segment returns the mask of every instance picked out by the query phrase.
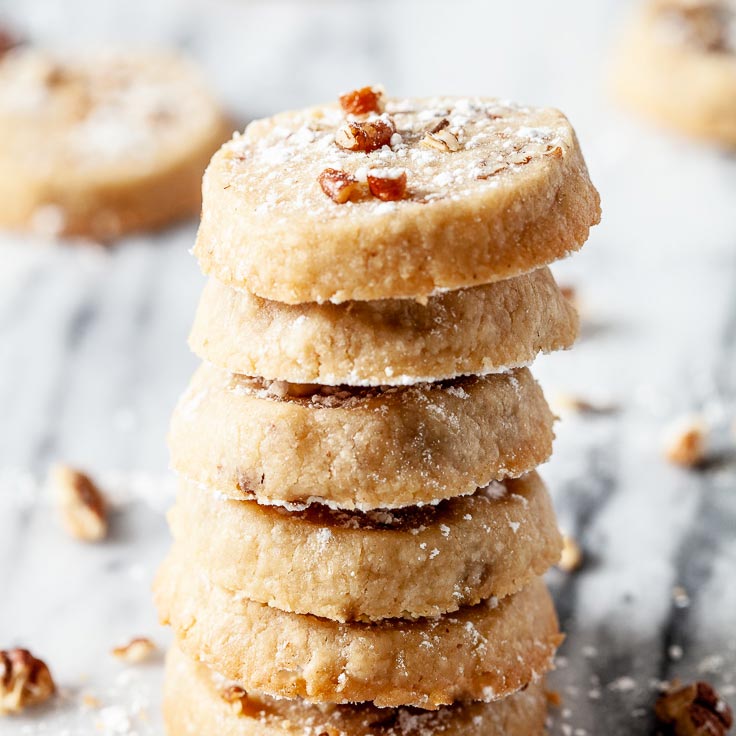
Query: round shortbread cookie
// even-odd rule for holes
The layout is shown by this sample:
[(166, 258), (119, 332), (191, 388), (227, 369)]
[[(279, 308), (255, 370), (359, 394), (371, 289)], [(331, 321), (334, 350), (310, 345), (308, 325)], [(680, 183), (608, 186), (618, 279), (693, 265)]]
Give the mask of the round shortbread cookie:
[(435, 736), (543, 736), (546, 713), (546, 701), (543, 684), (532, 684), (525, 690), (495, 703), (475, 702), (444, 707), (434, 711), (423, 711), (413, 708), (377, 708), (371, 704), (351, 705), (313, 705), (300, 700), (276, 699), (268, 696), (247, 694), (241, 688), (187, 657), (174, 645), (167, 655), (163, 707), (168, 736), (200, 736), (205, 733), (229, 736)]
[[(184, 477), (238, 499), (255, 498), (258, 502), (302, 505), (317, 501), (334, 507), (364, 510), (410, 506), (473, 493), (493, 480), (520, 476), (547, 460), (552, 450), (553, 417), (540, 388), (527, 369), (480, 377), (459, 378), (450, 382), (395, 388), (337, 388), (261, 382), (204, 364), (198, 369), (174, 412), (169, 439), (173, 468)], [(304, 396), (283, 395), (285, 391), (304, 390)]]
[(616, 83), (621, 97), (633, 106), (662, 123), (692, 135), (713, 140), (730, 147), (736, 146), (736, 2), (732, 0), (651, 0), (631, 23), (618, 59)]
[(172, 626), (183, 650), (249, 690), (287, 698), (301, 697), (314, 702), (343, 703), (370, 701), (381, 707), (407, 705), (431, 709), (460, 700), (500, 700), (539, 678), (553, 666), (554, 653), (561, 640), (552, 599), (540, 577), (518, 593), (502, 600), (492, 599), (441, 617), (415, 620), (393, 619), (375, 623), (341, 623), (308, 615), (291, 614), (247, 599), (241, 592), (233, 592), (212, 583), (193, 559), (170, 556), (159, 571), (154, 588), (161, 622)]
[(197, 213), (201, 202), (200, 181), (210, 156), (228, 136), (230, 127), (207, 89), (199, 71), (179, 56), (161, 53), (104, 53), (66, 58), (34, 49), (17, 49), (6, 54), (0, 65), (0, 225), (54, 235), (81, 235), (105, 240), (129, 231), (154, 228)]
[(176, 505), (169, 513), (171, 528), (181, 553), (196, 560), (215, 583), (281, 610), (344, 621), (437, 616), (494, 596), (499, 599), (518, 591), (558, 561), (562, 545), (549, 495), (537, 473), (493, 485), (472, 495), (451, 499), (434, 506), (362, 513), (330, 510), (316, 504), (301, 512), (288, 512), (281, 508), (214, 497), (189, 483), (182, 483)]
[(526, 275), (488, 285), (444, 293), (421, 304), (413, 300), (290, 305), (266, 300), (210, 279), (202, 295), (190, 339), (190, 346), (201, 358), (235, 373), (301, 383), (364, 385), (402, 385), (442, 380), (469, 374), (482, 375), (528, 364), (540, 353), (569, 348), (577, 337), (578, 317), (546, 268)]
[[(557, 110), (522, 107), (495, 99), (441, 97), (425, 99), (388, 99), (383, 117), (350, 118), (350, 122), (396, 131), (387, 144), (371, 152), (349, 151), (337, 144), (347, 123), (345, 113), (335, 104), (282, 114), (250, 124), (242, 135), (225, 144), (213, 158), (203, 181), (203, 212), (195, 253), (204, 272), (268, 299), (288, 303), (428, 297), (438, 291), (494, 282), (537, 269), (578, 249), (600, 218), (599, 197), (592, 185), (573, 129), (565, 117)], [(356, 188), (369, 177), (407, 177), (407, 194), (401, 201), (384, 201), (363, 191), (356, 200), (337, 205), (323, 190), (317, 178), (328, 168), (356, 178)], [(369, 136), (368, 145), (381, 137)]]

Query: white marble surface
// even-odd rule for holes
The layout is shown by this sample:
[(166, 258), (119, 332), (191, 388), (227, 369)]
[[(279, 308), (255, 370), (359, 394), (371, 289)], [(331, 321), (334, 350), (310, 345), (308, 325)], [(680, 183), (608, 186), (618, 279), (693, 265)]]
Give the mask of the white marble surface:
[[(165, 42), (186, 48), (203, 63), (224, 100), (243, 119), (325, 98), (358, 83), (380, 80), (395, 94), (446, 92), (495, 94), (563, 108), (574, 121), (604, 203), (605, 219), (582, 254), (556, 268), (563, 282), (577, 285), (583, 305), (583, 336), (575, 351), (539, 360), (537, 372), (552, 397), (559, 391), (619, 405), (620, 411), (600, 417), (562, 416), (554, 460), (542, 470), (552, 487), (563, 526), (582, 542), (588, 562), (576, 576), (552, 575), (564, 627), (569, 635), (555, 683), (565, 697), (565, 710), (556, 714), (552, 734), (652, 734), (652, 681), (707, 676), (736, 702), (736, 441), (729, 428), (736, 416), (736, 158), (662, 133), (616, 109), (605, 86), (609, 51), (626, 4), (612, 0), (404, 2), (193, 0), (63, 0), (3, 0), (0, 12), (38, 39), (63, 46)], [(196, 363), (184, 343), (202, 281), (189, 254), (194, 223), (155, 237), (131, 238), (112, 250), (33, 243), (4, 236), (0, 250), (0, 646), (27, 645), (48, 661), (66, 694), (63, 700), (23, 718), (0, 720), (0, 734), (162, 734), (158, 712), (161, 663), (126, 669), (110, 657), (109, 648), (139, 634), (166, 644), (150, 602), (149, 581), (169, 542), (162, 513), (172, 495), (164, 438), (172, 405)], [(92, 548), (73, 543), (60, 530), (42, 484), (48, 465), (57, 459), (87, 467), (114, 489), (117, 502), (111, 540)], [(681, 472), (662, 462), (662, 430), (675, 416), (702, 410), (713, 424), (720, 460), (701, 472)], [(105, 708), (85, 711), (78, 706), (82, 693), (95, 694)], [(671, 592), (678, 584), (689, 592), (689, 606), (679, 607)]]

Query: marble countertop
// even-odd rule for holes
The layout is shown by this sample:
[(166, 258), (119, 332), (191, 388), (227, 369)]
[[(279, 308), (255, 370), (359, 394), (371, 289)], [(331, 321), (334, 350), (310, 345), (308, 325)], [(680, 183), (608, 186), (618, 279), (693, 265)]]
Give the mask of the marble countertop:
[[(581, 254), (555, 267), (561, 281), (577, 289), (584, 324), (576, 350), (540, 359), (535, 370), (551, 399), (566, 394), (616, 408), (602, 414), (562, 413), (554, 459), (541, 469), (554, 494), (562, 527), (581, 542), (586, 564), (574, 575), (550, 575), (567, 640), (553, 682), (565, 703), (553, 716), (552, 734), (641, 736), (654, 732), (651, 706), (660, 681), (675, 678), (706, 678), (736, 703), (736, 158), (661, 132), (617, 109), (606, 86), (611, 49), (626, 3), (606, 1), (432, 2), (170, 0), (97, 3), (89, 0), (0, 0), (0, 14), (45, 43), (77, 46), (164, 42), (185, 48), (202, 62), (224, 101), (242, 120), (323, 99), (358, 83), (377, 80), (397, 95), (445, 92), (493, 94), (562, 108), (575, 124), (604, 205), (604, 219)], [(0, 723), (2, 735), (159, 734), (160, 657), (139, 667), (123, 666), (109, 655), (111, 647), (143, 634), (166, 646), (167, 633), (158, 628), (148, 588), (169, 541), (163, 514), (174, 492), (167, 468), (166, 427), (174, 402), (197, 363), (185, 344), (202, 279), (189, 253), (196, 226), (191, 222), (156, 236), (129, 238), (113, 249), (34, 242), (4, 235), (0, 251), (0, 646), (27, 645), (50, 664), (64, 696), (51, 706)], [(43, 481), (50, 463), (59, 460), (89, 469), (114, 496), (111, 539), (94, 547), (77, 545), (60, 530)], [(713, 462), (699, 471), (677, 470), (662, 459), (663, 431), (673, 420), (692, 411), (703, 415), (713, 430)], [(80, 707), (85, 695), (95, 696), (102, 707)]]

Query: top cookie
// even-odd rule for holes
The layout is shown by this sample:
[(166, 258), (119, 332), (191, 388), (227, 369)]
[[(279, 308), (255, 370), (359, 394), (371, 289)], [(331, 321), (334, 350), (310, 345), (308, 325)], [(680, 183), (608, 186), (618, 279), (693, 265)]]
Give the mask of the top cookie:
[(289, 303), (426, 297), (439, 291), (493, 282), (537, 269), (579, 248), (600, 218), (599, 197), (591, 182), (574, 132), (564, 115), (555, 110), (529, 108), (489, 98), (379, 99), (372, 112), (352, 115), (339, 105), (320, 106), (256, 121), (220, 149), (211, 162), (203, 182), (203, 214), (195, 251), (204, 272), (267, 299)]
[(102, 53), (64, 57), (36, 49), (17, 48), (0, 61), (0, 226), (34, 230), (53, 235), (83, 235), (106, 240), (128, 231), (158, 227), (180, 217), (196, 214), (201, 203), (200, 178), (212, 153), (229, 136), (230, 127), (196, 68), (177, 55), (166, 53)]

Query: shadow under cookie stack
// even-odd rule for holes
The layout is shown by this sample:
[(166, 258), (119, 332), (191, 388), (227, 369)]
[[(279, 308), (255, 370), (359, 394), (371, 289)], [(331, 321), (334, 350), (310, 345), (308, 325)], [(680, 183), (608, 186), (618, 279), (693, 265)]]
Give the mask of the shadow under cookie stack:
[(156, 580), (157, 606), (177, 637), (166, 664), (165, 717), (169, 734), (333, 736), (542, 735), (546, 710), (543, 682), (561, 638), (551, 598), (540, 576), (559, 558), (561, 542), (549, 496), (534, 469), (551, 455), (554, 418), (527, 367), (537, 354), (570, 347), (577, 333), (577, 317), (545, 266), (581, 247), (599, 216), (599, 197), (591, 184), (574, 132), (562, 113), (487, 99), (385, 99), (379, 90), (367, 88), (340, 97), (340, 103), (258, 120), (218, 151), (205, 174), (203, 216), (194, 253), (208, 276), (189, 344), (204, 361), (175, 410), (170, 437), (173, 467), (181, 477), (180, 494), (169, 516), (175, 543)]

